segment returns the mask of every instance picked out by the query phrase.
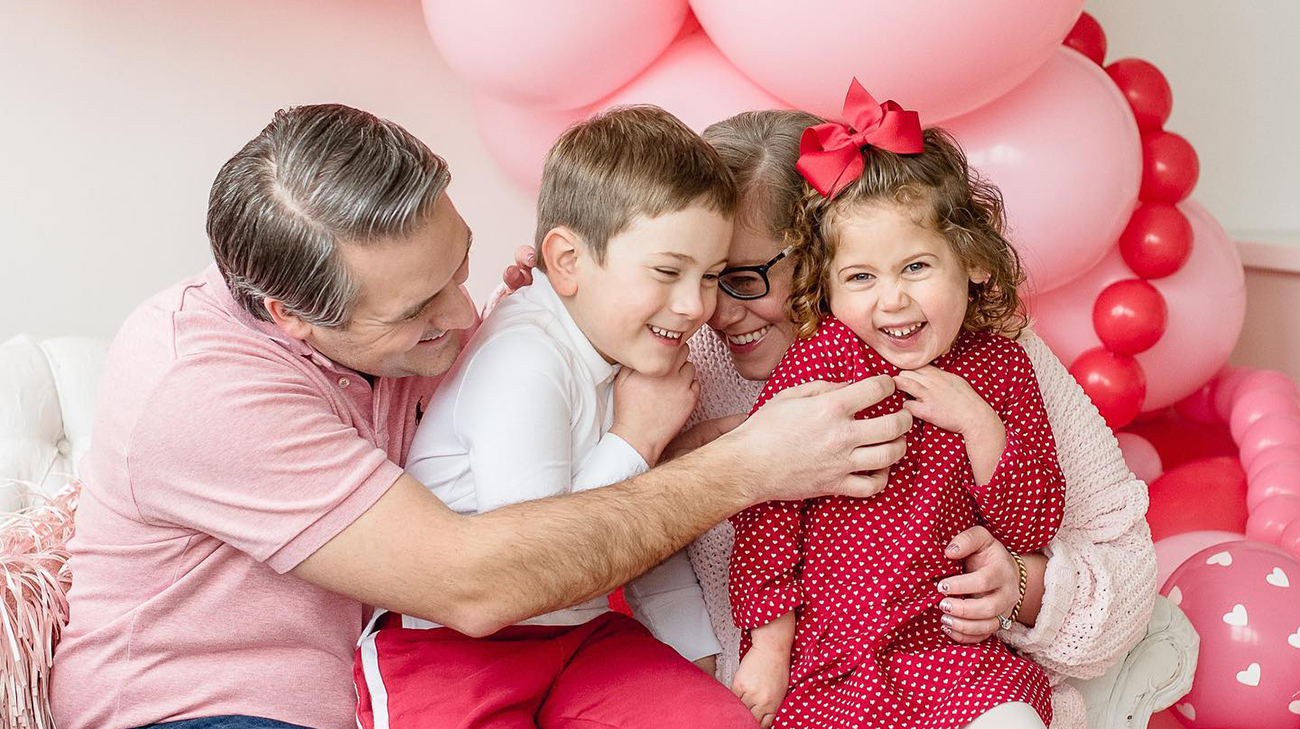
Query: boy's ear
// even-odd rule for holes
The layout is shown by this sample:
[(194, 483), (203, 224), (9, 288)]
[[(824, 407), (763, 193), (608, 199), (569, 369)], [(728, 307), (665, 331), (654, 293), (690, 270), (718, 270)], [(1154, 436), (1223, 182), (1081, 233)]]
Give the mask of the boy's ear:
[(538, 254), (544, 264), (547, 277), (555, 291), (562, 296), (572, 296), (578, 291), (578, 272), (581, 259), (585, 253), (585, 244), (575, 232), (565, 226), (557, 226), (549, 231), (543, 239)]

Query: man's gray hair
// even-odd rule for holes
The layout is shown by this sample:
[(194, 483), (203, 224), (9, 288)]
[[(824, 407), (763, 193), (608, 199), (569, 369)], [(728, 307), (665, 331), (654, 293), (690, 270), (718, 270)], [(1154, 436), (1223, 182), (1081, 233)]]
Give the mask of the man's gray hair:
[(446, 162), (399, 125), (350, 107), (333, 104), (292, 107), (278, 111), (269, 125), (220, 169), (210, 194), (207, 228), (214, 258), (235, 300), (255, 317), (270, 322), (263, 300), (270, 297), (282, 301), (290, 313), (315, 326), (336, 327), (347, 324), (357, 287), (340, 257), (340, 246), (408, 235), (421, 225), (451, 179)]

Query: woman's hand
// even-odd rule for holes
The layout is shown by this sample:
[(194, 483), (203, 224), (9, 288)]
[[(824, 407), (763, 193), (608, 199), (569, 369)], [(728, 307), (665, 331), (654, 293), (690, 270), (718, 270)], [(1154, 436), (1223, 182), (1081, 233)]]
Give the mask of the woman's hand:
[(965, 573), (945, 578), (938, 584), (939, 591), (947, 596), (939, 603), (943, 612), (943, 631), (956, 642), (965, 644), (981, 642), (997, 632), (1001, 626), (996, 616), (1007, 616), (1020, 598), (1018, 569), (1008, 550), (982, 526), (975, 526), (957, 535), (948, 546), (944, 557), (962, 561)]
[(503, 281), (509, 292), (513, 292), (532, 283), (532, 270), (536, 262), (536, 250), (531, 246), (520, 246), (515, 253), (515, 262), (506, 268), (503, 274)]

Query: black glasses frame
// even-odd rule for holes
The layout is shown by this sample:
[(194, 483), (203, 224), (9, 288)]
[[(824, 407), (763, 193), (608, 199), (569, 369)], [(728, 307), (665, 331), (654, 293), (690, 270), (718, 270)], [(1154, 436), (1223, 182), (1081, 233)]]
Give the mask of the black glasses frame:
[[(793, 251), (793, 246), (788, 246), (766, 263), (760, 265), (727, 267), (719, 273), (719, 288), (730, 297), (739, 300), (754, 300), (766, 296), (770, 291), (770, 283), (767, 273), (771, 267), (789, 255)], [(758, 294), (742, 294), (729, 288), (725, 281), (729, 273), (752, 272), (757, 274), (763, 282), (763, 291)]]

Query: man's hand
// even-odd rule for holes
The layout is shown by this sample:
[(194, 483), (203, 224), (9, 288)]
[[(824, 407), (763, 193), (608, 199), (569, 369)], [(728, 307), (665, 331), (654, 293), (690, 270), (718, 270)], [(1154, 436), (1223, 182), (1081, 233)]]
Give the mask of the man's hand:
[(694, 408), (699, 396), (699, 384), (695, 379), (695, 367), (687, 359), (688, 347), (682, 346), (678, 359), (670, 373), (660, 377), (651, 377), (625, 367), (617, 375), (614, 384), (614, 422), (609, 432), (616, 434), (634, 447), (651, 467), (655, 465), (671, 439), (676, 436)]
[(753, 504), (769, 500), (799, 500), (826, 495), (869, 497), (881, 491), (886, 485), (889, 466), (902, 457), (906, 449), (905, 435), (912, 425), (912, 415), (906, 411), (857, 421), (853, 415), (894, 393), (893, 379), (882, 375), (849, 384), (814, 382), (785, 390), (733, 431), (718, 440), (719, 445), (725, 441), (741, 450), (740, 460), (748, 467)]
[(953, 539), (945, 553), (948, 559), (962, 561), (965, 573), (944, 578), (937, 587), (946, 596), (939, 605), (945, 614), (943, 619), (943, 631), (956, 642), (965, 644), (981, 642), (997, 632), (1001, 626), (996, 616), (1009, 614), (1019, 599), (1019, 573), (1013, 558), (1003, 545), (983, 526), (975, 526), (959, 534)]
[(668, 445), (661, 456), (661, 461), (666, 461), (694, 450), (714, 440), (735, 428), (746, 419), (747, 415), (742, 413), (700, 422), (690, 428), (679, 433)]

